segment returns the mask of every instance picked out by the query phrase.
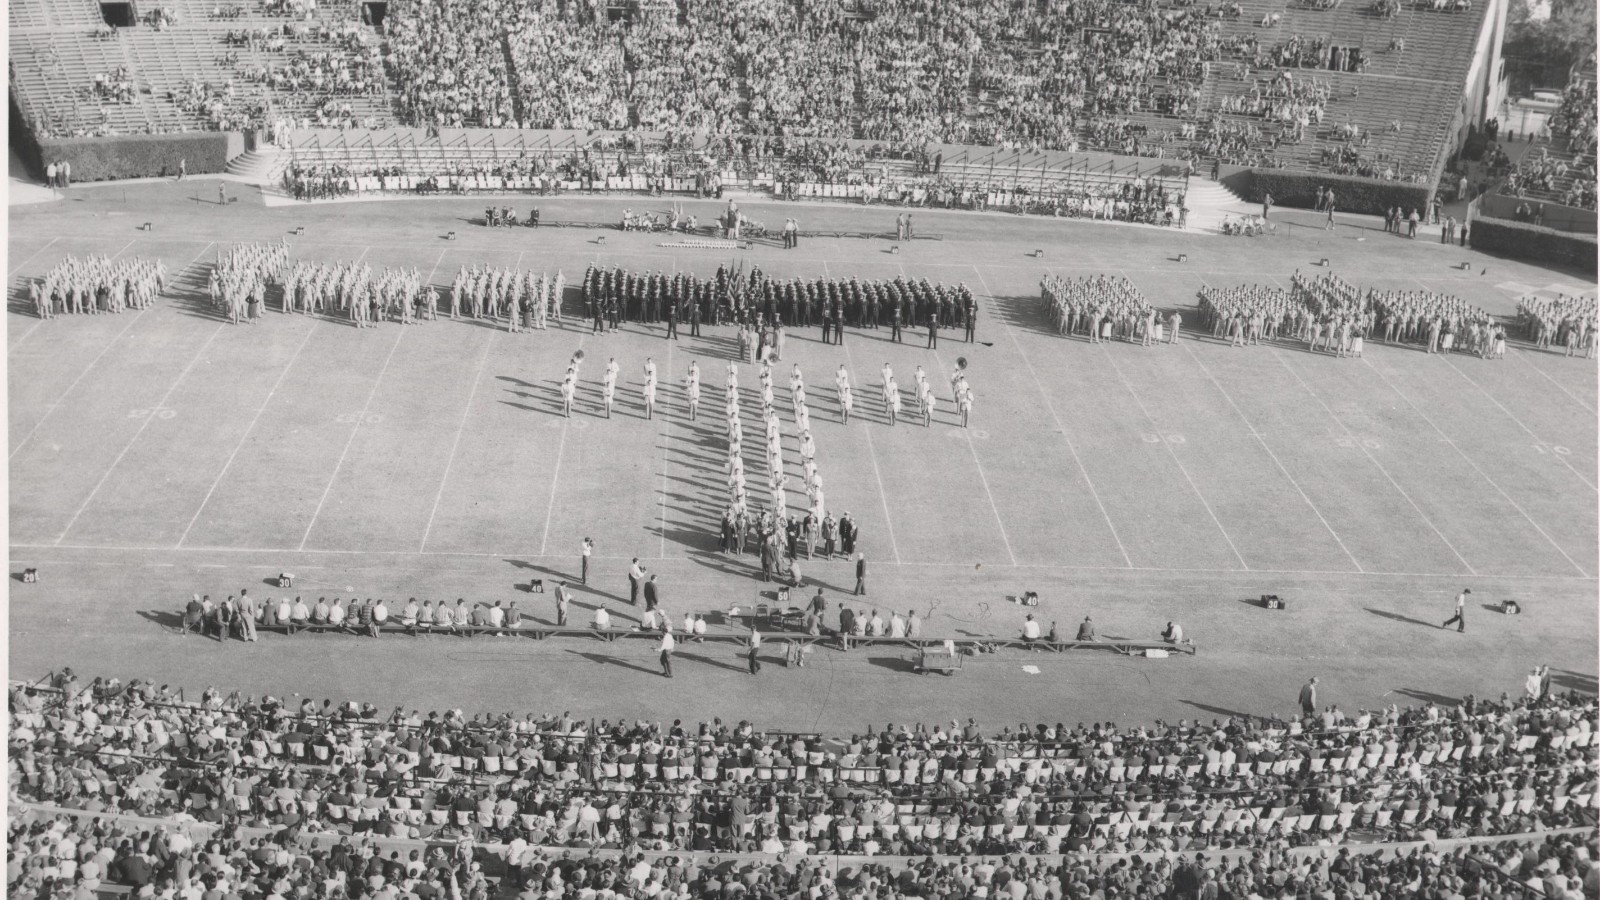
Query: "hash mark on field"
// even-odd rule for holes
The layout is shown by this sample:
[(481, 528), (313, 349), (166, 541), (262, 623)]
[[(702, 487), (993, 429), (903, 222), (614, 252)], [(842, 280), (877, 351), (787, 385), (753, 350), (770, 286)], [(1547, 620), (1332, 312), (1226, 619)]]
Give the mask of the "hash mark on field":
[[(1462, 564), (1469, 574), (1477, 575), (1473, 568), (1434, 524), (1410, 495), (1393, 477), (1364, 444), (1357, 440), (1356, 445), (1390, 483), (1413, 508), (1419, 516)], [(1332, 420), (1336, 424), (1350, 437), (1356, 437), (1320, 396), (1315, 393), (1309, 385), (1275, 348), (1269, 348), (1269, 351), (1306, 391), (1315, 400), (1322, 406)]]
[(353, 427), (349, 438), (338, 459), (334, 470), (327, 484), (299, 545), (297, 549), (303, 551), (311, 533), (346, 457), (359, 431), (394, 354), (406, 330), (400, 327), (396, 338), (375, 381), (361, 412), (361, 416)]

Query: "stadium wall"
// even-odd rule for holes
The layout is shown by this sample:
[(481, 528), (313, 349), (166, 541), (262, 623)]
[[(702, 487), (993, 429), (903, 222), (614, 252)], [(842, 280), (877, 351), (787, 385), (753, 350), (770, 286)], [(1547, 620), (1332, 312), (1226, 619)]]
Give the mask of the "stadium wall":
[(38, 139), (27, 126), (13, 96), (9, 108), (10, 142), (33, 176), (42, 180), (48, 163), (69, 162), (73, 182), (86, 182), (151, 177), (172, 177), (177, 175), (180, 160), (185, 160), (188, 174), (222, 173), (231, 158), (244, 151), (243, 135), (231, 132), (202, 132), (159, 135), (128, 135), (101, 137)]
[(1556, 264), (1594, 278), (1597, 273), (1597, 256), (1600, 252), (1600, 244), (1593, 235), (1577, 234), (1510, 220), (1480, 215), (1470, 222), (1469, 241), (1473, 249), (1520, 259)]
[(1595, 210), (1578, 208), (1535, 198), (1522, 198), (1491, 192), (1481, 197), (1478, 202), (1477, 211), (1479, 215), (1500, 219), (1515, 221), (1515, 211), (1518, 205), (1525, 202), (1532, 206), (1538, 204), (1543, 206), (1542, 227), (1558, 231), (1580, 234), (1595, 235), (1600, 226)]
[(1406, 210), (1427, 211), (1435, 190), (1434, 186), (1349, 176), (1298, 172), (1279, 169), (1238, 168), (1222, 166), (1221, 182), (1246, 201), (1258, 204), (1270, 191), (1276, 206), (1315, 209), (1318, 186), (1334, 189), (1336, 210), (1340, 212), (1381, 216), (1389, 208), (1398, 206)]

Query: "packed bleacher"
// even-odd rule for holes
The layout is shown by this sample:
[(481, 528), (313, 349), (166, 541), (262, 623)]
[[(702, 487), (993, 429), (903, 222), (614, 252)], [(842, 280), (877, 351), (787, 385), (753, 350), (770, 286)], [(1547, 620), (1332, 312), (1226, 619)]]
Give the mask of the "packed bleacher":
[(193, 701), (154, 683), (101, 678), (83, 684), (68, 670), (41, 684), (11, 686), (9, 739), (12, 799), (59, 808), (271, 829), (306, 835), (519, 841), (525, 845), (741, 852), (838, 853), (894, 856), (1031, 853), (1204, 851), (1520, 834), (1594, 824), (1596, 701), (1576, 694), (1555, 696), (1537, 676), (1516, 699), (1465, 698), (1460, 705), (1344, 711), (1332, 706), (1300, 719), (1187, 721), (1134, 728), (1024, 724), (986, 733), (976, 725), (890, 725), (845, 737), (759, 731), (750, 723), (586, 722), (562, 715), (383, 712), (368, 704), (250, 698), (210, 688)]
[(1437, 896), (1579, 898), (1593, 896), (1600, 882), (1596, 843), (1583, 835), (1556, 834), (1448, 850), (1420, 849), (1392, 855), (1341, 848), (1337, 854), (1276, 853), (1237, 857), (1222, 856), (1046, 859), (1026, 856), (929, 859), (898, 864), (873, 861), (843, 867), (824, 865), (809, 858), (656, 856), (633, 850), (578, 856), (537, 847), (409, 846), (398, 850), (361, 839), (326, 845), (283, 831), (258, 837), (230, 830), (150, 828), (147, 823), (86, 818), (28, 810), (10, 819), (7, 836), (13, 852), (6, 880), (13, 896), (34, 896), (58, 888), (157, 896), (156, 889), (248, 897), (391, 896), (486, 898), (490, 896), (632, 898), (668, 897), (719, 900), (731, 896), (936, 896), (949, 898), (1040, 897), (1202, 896), (1205, 890), (1229, 897), (1414, 896), (1431, 887)]
[[(1438, 17), (1423, 4), (1375, 19), (1357, 4), (1313, 3), (1254, 19), (1240, 3), (1204, 8), (1175, 0), (1085, 1), (1019, 10), (1000, 0), (893, 0), (860, 6), (709, 2), (634, 5), (618, 16), (593, 4), (465, 0), (449, 3), (394, 0), (377, 29), (368, 23), (363, 4), (250, 1), (209, 10), (169, 4), (151, 12), (157, 26), (69, 34), (55, 25), (64, 15), (31, 8), (44, 0), (21, 0), (12, 41), (22, 107), (41, 134), (243, 128), (382, 127), (393, 121), (417, 126), (661, 131), (671, 136), (710, 135), (871, 140), (896, 153), (918, 153), (934, 142), (1015, 149), (1101, 150), (1125, 155), (1203, 159), (1423, 180), (1433, 169), (1482, 12)], [(68, 51), (97, 61), (61, 72)], [(91, 40), (109, 50), (81, 50)]]
[[(1596, 85), (1593, 70), (1585, 76), (1574, 80), (1563, 92), (1561, 103), (1548, 122), (1549, 142), (1527, 152), (1507, 178), (1504, 191), (1518, 197), (1546, 201), (1591, 210), (1596, 208)], [(1520, 205), (1517, 218), (1537, 222), (1542, 217), (1533, 207), (1525, 214)]]

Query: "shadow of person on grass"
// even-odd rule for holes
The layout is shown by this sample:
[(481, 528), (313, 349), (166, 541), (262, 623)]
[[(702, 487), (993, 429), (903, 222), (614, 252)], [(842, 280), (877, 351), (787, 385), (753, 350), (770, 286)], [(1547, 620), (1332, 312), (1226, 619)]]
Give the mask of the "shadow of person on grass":
[(173, 633), (181, 633), (183, 618), (181, 613), (162, 610), (140, 610), (139, 615), (143, 618), (152, 622)]
[(1440, 626), (1435, 623), (1391, 612), (1370, 607), (1365, 607), (1366, 611), (1380, 617), (1399, 622), (1421, 626), (1437, 630)]
[(660, 675), (656, 669), (635, 664), (616, 657), (601, 653), (566, 650), (565, 652), (579, 656), (592, 662), (607, 665), (612, 665), (652, 675)]
[(684, 651), (680, 648), (676, 654), (678, 659), (700, 663), (726, 670), (742, 673), (748, 671), (745, 666), (720, 661), (709, 656), (697, 653), (689, 653)]
[(1456, 707), (1460, 702), (1460, 698), (1412, 688), (1397, 688), (1394, 692), (1398, 694), (1431, 703), (1443, 707)]
[(1251, 721), (1257, 718), (1247, 713), (1218, 706), (1207, 704), (1192, 700), (1184, 699), (1179, 702), (1208, 713)]

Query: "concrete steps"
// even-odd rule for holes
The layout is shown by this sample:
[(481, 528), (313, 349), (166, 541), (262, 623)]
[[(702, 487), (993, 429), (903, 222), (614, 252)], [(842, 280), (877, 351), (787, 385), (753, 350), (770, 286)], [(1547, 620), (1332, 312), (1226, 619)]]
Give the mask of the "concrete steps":
[(257, 150), (244, 153), (230, 161), (226, 173), (244, 181), (269, 186), (276, 185), (288, 160), (288, 155), (278, 150)]
[(1218, 233), (1223, 217), (1230, 215), (1236, 217), (1242, 214), (1261, 212), (1258, 205), (1246, 203), (1223, 184), (1198, 177), (1191, 177), (1185, 204), (1189, 211), (1187, 215), (1187, 230), (1191, 232), (1208, 233)]

